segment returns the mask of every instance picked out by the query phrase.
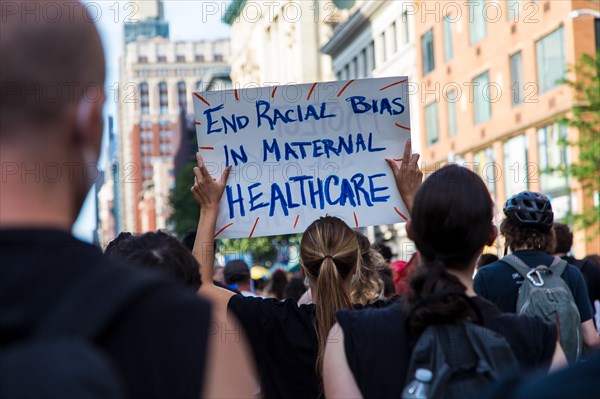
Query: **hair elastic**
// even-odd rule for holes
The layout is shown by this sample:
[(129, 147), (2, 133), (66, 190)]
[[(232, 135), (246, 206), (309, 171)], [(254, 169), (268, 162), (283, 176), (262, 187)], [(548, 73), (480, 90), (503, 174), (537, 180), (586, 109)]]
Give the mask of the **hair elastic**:
[(328, 254), (329, 255), (326, 255), (322, 258), (325, 259), (329, 258), (333, 260), (333, 257), (332, 256)]

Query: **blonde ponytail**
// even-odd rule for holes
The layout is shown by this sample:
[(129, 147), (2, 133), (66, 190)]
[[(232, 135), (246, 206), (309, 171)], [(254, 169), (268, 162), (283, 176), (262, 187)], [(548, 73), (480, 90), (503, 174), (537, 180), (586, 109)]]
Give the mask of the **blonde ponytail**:
[(340, 276), (333, 257), (325, 257), (321, 265), (320, 272), (317, 278), (316, 284), (317, 290), (317, 296), (314, 300), (316, 310), (315, 325), (317, 333), (318, 341), (317, 372), (322, 376), (322, 371), (324, 352), (328, 337), (329, 332), (335, 323), (335, 314), (338, 310), (343, 309), (351, 308), (352, 305), (348, 294), (344, 285), (344, 279)]

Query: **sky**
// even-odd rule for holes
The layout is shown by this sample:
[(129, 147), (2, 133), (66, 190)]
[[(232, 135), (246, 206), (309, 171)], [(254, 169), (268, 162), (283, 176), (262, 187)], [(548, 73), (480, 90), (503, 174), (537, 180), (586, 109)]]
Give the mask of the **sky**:
[[(230, 36), (229, 27), (221, 22), (221, 18), (230, 1), (184, 0), (165, 0), (164, 5), (165, 18), (170, 24), (170, 39), (175, 40), (192, 40), (224, 38)], [(113, 100), (115, 91), (110, 89), (119, 81), (119, 60), (123, 47), (123, 21), (128, 19), (134, 10), (129, 1), (100, 0), (102, 1), (85, 1), (91, 16), (95, 19), (103, 42), (107, 66), (107, 78), (106, 82), (107, 100), (104, 111), (105, 121), (111, 114), (115, 119), (115, 124), (117, 128), (117, 105)], [(93, 232), (96, 228), (95, 211), (96, 201), (93, 187), (73, 228), (73, 234), (84, 241), (92, 242)], [(101, 170), (105, 168), (107, 161), (107, 142), (108, 135), (105, 128), (102, 153), (99, 162)]]

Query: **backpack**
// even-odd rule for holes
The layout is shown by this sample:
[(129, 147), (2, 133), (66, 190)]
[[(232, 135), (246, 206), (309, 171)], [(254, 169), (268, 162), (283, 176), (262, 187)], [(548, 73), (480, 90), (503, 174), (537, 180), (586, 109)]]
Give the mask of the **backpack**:
[(409, 365), (406, 386), (415, 378), (416, 370), (422, 368), (430, 370), (432, 374), (428, 399), (445, 399), (458, 398), (462, 399), (479, 398), (492, 382), (499, 381), (502, 376), (519, 368), (517, 361), (510, 346), (503, 336), (483, 326), (483, 318), (478, 307), (465, 294), (452, 294), (464, 296), (477, 315), (477, 323), (469, 322), (428, 326), (420, 336), (413, 349)]
[(556, 256), (550, 266), (540, 265), (535, 268), (531, 268), (516, 256), (512, 254), (501, 259), (522, 276), (524, 280), (519, 290), (516, 313), (540, 317), (546, 322), (557, 326), (559, 341), (570, 364), (580, 357), (582, 349), (582, 338), (580, 314), (569, 286), (561, 277), (568, 265), (566, 261)]
[(153, 287), (159, 280), (125, 267), (118, 267), (101, 265), (93, 268), (81, 278), (72, 282), (72, 288), (66, 292), (54, 307), (46, 313), (32, 337), (0, 348), (0, 397), (4, 399), (25, 399), (36, 398), (57, 399), (72, 398), (85, 399), (126, 398), (125, 390), (115, 368), (106, 355), (93, 344), (125, 307)]

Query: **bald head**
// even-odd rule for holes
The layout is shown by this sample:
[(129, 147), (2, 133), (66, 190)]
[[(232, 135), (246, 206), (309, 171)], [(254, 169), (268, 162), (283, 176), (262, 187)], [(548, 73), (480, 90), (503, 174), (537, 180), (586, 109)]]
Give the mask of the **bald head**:
[(0, 122), (0, 138), (4, 139), (27, 132), (43, 132), (39, 127), (66, 123), (65, 115), (76, 111), (82, 101), (93, 102), (103, 101), (102, 91), (105, 75), (105, 65), (101, 42), (93, 21), (82, 4), (75, 2), (25, 1), (1, 2), (0, 47), (0, 104), (2, 111)]

